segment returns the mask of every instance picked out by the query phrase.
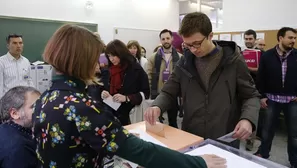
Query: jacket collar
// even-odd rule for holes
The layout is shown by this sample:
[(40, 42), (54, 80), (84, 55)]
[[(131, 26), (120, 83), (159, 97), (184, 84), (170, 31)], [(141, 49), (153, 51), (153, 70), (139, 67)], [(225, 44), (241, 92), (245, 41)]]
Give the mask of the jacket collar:
[(15, 123), (16, 122), (10, 121), (8, 121), (1, 124), (5, 125), (9, 125), (8, 126), (13, 128), (17, 130), (17, 131), (27, 135), (30, 136), (32, 136), (32, 132), (31, 128), (26, 128), (20, 125)]
[(65, 75), (54, 75), (52, 79), (52, 87), (51, 85), (50, 90), (67, 90), (75, 92), (81, 92), (79, 93), (85, 92), (86, 86), (85, 82), (83, 82), (83, 81), (73, 77)]
[[(237, 59), (240, 54), (239, 48), (238, 47), (235, 42), (223, 41), (213, 41), (217, 48), (217, 49), (222, 50), (223, 50), (223, 56), (218, 68), (222, 68), (227, 65), (231, 64), (235, 59)], [(195, 65), (195, 60), (196, 56), (189, 50), (188, 49), (184, 51), (184, 61), (182, 66), (190, 72), (192, 76), (197, 76), (198, 74)], [(214, 51), (209, 54), (211, 54), (215, 53), (216, 48)]]
[[(11, 61), (17, 60), (10, 54), (10, 52), (6, 52), (8, 53), (6, 54), (8, 59)], [(18, 60), (20, 60), (24, 59), (23, 58), (23, 56), (21, 54), (20, 57)]]

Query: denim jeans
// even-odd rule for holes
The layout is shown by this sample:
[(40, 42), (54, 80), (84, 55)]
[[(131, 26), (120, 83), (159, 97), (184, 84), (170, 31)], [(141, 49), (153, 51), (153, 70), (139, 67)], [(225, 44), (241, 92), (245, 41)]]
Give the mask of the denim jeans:
[(264, 117), (266, 109), (261, 108), (259, 112), (259, 116), (257, 129), (256, 136), (260, 138), (261, 140), (262, 136), (262, 130), (264, 122)]
[(284, 103), (279, 103), (268, 100), (268, 108), (265, 113), (264, 118), (264, 122), (262, 130), (262, 141), (257, 153), (262, 154), (260, 155), (264, 158), (268, 158), (271, 149), (272, 143), (278, 123), (279, 115), (280, 117), (280, 112), (283, 111), (285, 118), (286, 125), (288, 134), (288, 143), (287, 150), (289, 158), (291, 165), (297, 165), (297, 102)]

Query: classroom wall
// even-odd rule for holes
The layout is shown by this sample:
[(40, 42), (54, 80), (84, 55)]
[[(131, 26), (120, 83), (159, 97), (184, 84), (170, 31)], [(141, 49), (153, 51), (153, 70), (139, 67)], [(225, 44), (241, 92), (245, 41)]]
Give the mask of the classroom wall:
[(114, 27), (137, 28), (143, 29), (160, 30), (167, 28), (175, 31), (178, 30), (179, 24), (179, 5), (178, 1), (174, 0), (120, 0), (90, 0), (93, 4), (93, 9), (86, 9), (86, 4), (87, 0), (0, 0), (0, 15), (36, 18), (82, 22), (97, 23), (99, 31), (104, 41), (108, 42), (113, 39)]
[[(212, 23), (213, 27), (214, 30), (218, 29), (222, 26), (223, 20), (222, 21), (223, 15), (223, 13), (220, 9), (218, 13), (217, 10), (218, 9), (214, 9), (207, 6), (203, 6), (202, 4), (201, 8), (201, 12), (205, 13), (210, 19)], [(185, 14), (194, 12), (198, 11), (198, 5), (197, 3), (193, 3), (189, 1), (181, 1), (179, 5), (179, 10), (180, 14)], [(218, 27), (216, 27), (216, 20), (218, 15), (219, 23)]]
[(288, 26), (292, 27), (297, 28), (297, 22), (293, 20), (297, 16), (297, 12), (296, 8), (297, 4), (297, 0), (286, 0), (282, 1), (278, 0), (223, 0), (223, 11), (224, 9), (222, 31), (242, 31), (246, 30), (250, 28), (257, 30), (271, 30), (278, 29), (284, 26)]

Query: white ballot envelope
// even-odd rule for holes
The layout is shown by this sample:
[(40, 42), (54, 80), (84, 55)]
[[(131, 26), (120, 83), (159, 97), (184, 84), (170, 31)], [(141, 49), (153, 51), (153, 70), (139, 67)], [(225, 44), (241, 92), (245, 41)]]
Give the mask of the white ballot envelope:
[(150, 132), (162, 137), (165, 137), (164, 125), (158, 122), (154, 125), (152, 125), (147, 122), (145, 122), (146, 130), (148, 132)]
[(223, 136), (218, 138), (218, 140), (225, 142), (230, 143), (236, 140), (236, 138), (233, 138), (234, 133), (235, 134), (234, 130), (233, 132), (227, 134)]
[(115, 110), (119, 110), (118, 109), (120, 106), (122, 104), (114, 101), (112, 96), (110, 96), (103, 100), (104, 103), (108, 105)]

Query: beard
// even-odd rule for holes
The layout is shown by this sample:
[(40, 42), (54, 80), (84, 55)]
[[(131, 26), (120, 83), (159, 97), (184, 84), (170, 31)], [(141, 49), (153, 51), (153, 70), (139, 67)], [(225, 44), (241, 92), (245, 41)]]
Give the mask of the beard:
[(246, 47), (250, 49), (252, 49), (254, 47), (252, 43), (245, 43)]
[(289, 43), (291, 44), (286, 45), (282, 43), (283, 44), (281, 44), (283, 48), (287, 51), (292, 50), (294, 46), (294, 43)]
[(32, 119), (28, 116), (26, 115), (24, 111), (21, 111), (20, 122), (21, 125), (26, 128), (31, 128), (33, 126)]
[(172, 45), (168, 43), (166, 43), (162, 45), (164, 49), (170, 49)]

